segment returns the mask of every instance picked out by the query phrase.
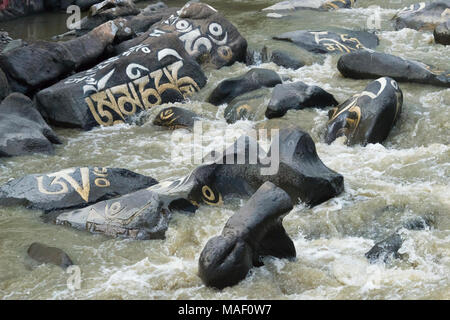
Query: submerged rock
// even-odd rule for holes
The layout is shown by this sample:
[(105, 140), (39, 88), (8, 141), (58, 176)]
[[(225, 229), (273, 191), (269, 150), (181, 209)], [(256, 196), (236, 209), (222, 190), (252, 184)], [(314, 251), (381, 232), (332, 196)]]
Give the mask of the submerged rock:
[(117, 27), (113, 22), (108, 22), (93, 30), (85, 36), (64, 42), (59, 42), (37, 41), (24, 46), (18, 47), (0, 55), (0, 66), (6, 74), (14, 91), (31, 94), (40, 89), (50, 85), (56, 82), (63, 77), (78, 69), (96, 62), (101, 58), (107, 46), (113, 43), (117, 31)]
[(36, 242), (31, 244), (27, 251), (28, 256), (36, 261), (40, 263), (50, 263), (58, 266), (64, 269), (68, 268), (69, 266), (73, 265), (71, 258), (62, 250), (58, 248), (54, 247), (49, 247), (41, 243)]
[(393, 18), (394, 26), (395, 30), (399, 30), (404, 28), (408, 28), (422, 31), (426, 30), (431, 31), (435, 29), (438, 25), (447, 21), (450, 17), (450, 0), (437, 0), (439, 1), (423, 2), (413, 4), (400, 10)]
[(450, 87), (450, 72), (443, 71), (434, 69), (433, 67), (417, 61), (408, 60), (392, 55), (369, 50), (362, 51), (351, 53), (341, 56), (338, 62), (337, 67), (341, 74), (345, 77), (356, 79), (374, 79), (385, 76), (390, 77), (400, 82), (412, 82), (446, 87)]
[(168, 34), (174, 34), (183, 42), (185, 50), (200, 63), (204, 64), (208, 64), (216, 68), (220, 68), (224, 66), (231, 65), (235, 62), (244, 62), (247, 48), (247, 41), (242, 37), (237, 28), (222, 16), (217, 10), (206, 4), (189, 2), (181, 9), (177, 13), (162, 21), (153, 25), (147, 32), (136, 38), (122, 43), (117, 46), (117, 52), (120, 53), (125, 51), (132, 47), (140, 44), (150, 37), (158, 37)]
[(441, 44), (446, 45), (450, 45), (450, 20), (448, 20), (448, 21), (437, 26), (434, 30), (434, 36), (435, 42)]
[(278, 36), (273, 37), (273, 39), (291, 42), (304, 49), (310, 52), (319, 54), (336, 53), (347, 53), (367, 48), (373, 49), (377, 47), (379, 43), (378, 37), (373, 33), (362, 31), (355, 31), (343, 29), (339, 29), (335, 31), (311, 31), (301, 30), (284, 33)]
[(330, 109), (325, 142), (330, 143), (340, 136), (346, 136), (348, 145), (360, 144), (365, 145), (369, 143), (381, 143), (388, 137), (389, 133), (399, 117), (402, 110), (403, 94), (396, 81), (388, 77), (384, 77), (371, 82), (362, 93), (355, 95), (331, 110)]
[(287, 111), (292, 109), (299, 110), (306, 108), (321, 108), (338, 105), (338, 103), (332, 95), (321, 88), (317, 86), (310, 86), (300, 81), (298, 82), (277, 85), (273, 90), (272, 97), (269, 103), (265, 114), (267, 118), (283, 117)]
[(231, 124), (239, 120), (250, 120), (255, 121), (264, 119), (265, 106), (266, 106), (271, 94), (272, 90), (271, 88), (263, 88), (241, 95), (232, 100), (224, 110), (224, 116), (227, 122)]
[(208, 98), (208, 102), (217, 106), (231, 101), (235, 98), (243, 94), (265, 87), (273, 87), (278, 84), (282, 83), (282, 80), (278, 74), (272, 70), (255, 68), (249, 71), (244, 75), (222, 81), (213, 91)]
[(51, 122), (61, 126), (78, 127), (87, 130), (99, 125), (108, 126), (129, 121), (131, 116), (161, 103), (180, 102), (205, 86), (207, 80), (199, 65), (185, 51), (182, 42), (174, 35), (150, 38), (145, 42), (117, 56), (111, 58), (86, 71), (81, 72), (61, 81), (54, 85), (39, 92), (37, 96), (40, 108), (45, 117)]
[(133, 192), (159, 183), (151, 177), (144, 176), (125, 169), (116, 168), (80, 167), (66, 169), (58, 172), (43, 174), (34, 174), (12, 180), (0, 187), (0, 205), (18, 205), (22, 204), (34, 209), (44, 210), (46, 212), (56, 211), (84, 207), (97, 202)]
[(209, 240), (205, 246), (199, 258), (199, 275), (205, 285), (220, 289), (237, 284), (244, 279), (252, 267), (263, 265), (261, 258), (265, 256), (272, 256), (278, 258), (296, 258), (295, 246), (283, 227), (282, 220), (293, 208), (291, 200), (287, 193), (270, 182), (265, 182), (241, 209), (228, 220), (221, 234)]
[(278, 65), (286, 68), (290, 68), (295, 70), (300, 68), (304, 66), (304, 62), (300, 61), (300, 60), (293, 57), (288, 53), (284, 51), (278, 50), (274, 50), (271, 55), (270, 61)]
[(169, 107), (165, 108), (158, 113), (153, 122), (153, 124), (159, 126), (166, 127), (173, 130), (175, 129), (182, 128), (191, 129), (194, 125), (195, 119), (200, 118), (197, 114), (187, 109), (176, 107)]
[(5, 157), (27, 155), (35, 153), (46, 153), (50, 154), (54, 152), (53, 144), (61, 144), (60, 140), (44, 120), (40, 114), (35, 108), (33, 102), (27, 97), (19, 93), (12, 93), (4, 99), (0, 105), (0, 157)]

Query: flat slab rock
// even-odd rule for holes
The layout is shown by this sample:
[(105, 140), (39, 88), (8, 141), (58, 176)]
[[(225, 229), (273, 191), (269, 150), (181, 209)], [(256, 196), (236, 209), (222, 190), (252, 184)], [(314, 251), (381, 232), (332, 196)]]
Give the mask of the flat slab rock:
[(117, 168), (79, 167), (66, 169), (58, 172), (43, 174), (34, 174), (12, 180), (0, 187), (0, 205), (15, 205), (24, 204), (33, 209), (39, 209), (47, 212), (84, 207), (97, 202), (133, 192), (157, 184), (156, 180), (150, 177), (144, 176), (125, 169)]

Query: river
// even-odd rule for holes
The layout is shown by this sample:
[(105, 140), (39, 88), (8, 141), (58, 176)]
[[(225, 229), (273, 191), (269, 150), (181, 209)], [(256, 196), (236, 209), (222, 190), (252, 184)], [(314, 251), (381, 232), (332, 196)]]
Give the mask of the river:
[[(418, 84), (399, 83), (405, 97), (401, 117), (384, 143), (349, 147), (339, 140), (330, 145), (323, 142), (327, 118), (327, 110), (312, 109), (288, 112), (283, 118), (257, 121), (240, 121), (228, 126), (223, 117), (224, 107), (216, 107), (202, 102), (221, 80), (247, 72), (249, 67), (238, 63), (218, 70), (205, 70), (209, 83), (184, 106), (203, 115), (204, 150), (214, 148), (226, 128), (238, 136), (256, 128), (280, 128), (296, 126), (309, 133), (315, 142), (319, 156), (326, 165), (345, 177), (345, 190), (341, 195), (313, 208), (298, 204), (284, 220), (286, 230), (295, 243), (298, 258), (294, 261), (266, 258), (264, 267), (252, 269), (251, 274), (238, 285), (219, 291), (205, 287), (197, 274), (199, 256), (208, 239), (220, 233), (227, 220), (245, 201), (236, 201), (221, 207), (203, 206), (193, 215), (174, 213), (165, 240), (139, 241), (116, 239), (41, 222), (40, 213), (20, 207), (0, 208), (0, 299), (450, 299), (450, 89)], [(417, 1), (358, 0), (356, 8), (331, 12), (297, 11), (288, 19), (269, 19), (261, 9), (277, 2), (265, 0), (210, 0), (205, 2), (213, 6), (234, 24), (253, 47), (267, 46), (271, 49), (284, 49), (305, 60), (308, 65), (295, 71), (279, 67), (271, 63), (261, 65), (291, 79), (317, 85), (332, 93), (340, 102), (363, 90), (369, 81), (344, 79), (336, 68), (338, 56), (313, 56), (291, 44), (272, 40), (272, 36), (285, 32), (302, 29), (317, 30), (337, 27), (353, 29), (366, 28), (368, 19), (376, 15), (381, 16), (380, 45), (377, 50), (424, 62), (449, 71), (449, 47), (434, 44), (432, 33), (406, 29), (394, 31), (390, 19), (398, 9)], [(190, 132), (180, 129), (187, 141), (176, 143), (171, 139), (173, 132), (156, 127), (149, 120), (140, 126), (125, 124), (83, 132), (72, 129), (54, 129), (65, 144), (56, 147), (56, 155), (36, 155), (0, 159), (0, 183), (29, 174), (51, 172), (75, 166), (121, 167), (162, 180), (183, 177), (197, 166), (187, 161), (183, 164), (171, 161), (172, 150), (190, 150)], [(55, 13), (38, 15), (0, 24), (0, 28), (9, 32), (12, 37), (29, 40), (48, 39), (65, 31), (67, 14)], [(407, 220), (419, 216), (431, 217), (433, 226), (421, 231), (402, 231), (406, 239), (400, 251), (404, 257), (389, 263), (369, 264), (364, 255), (374, 244), (391, 234)], [(66, 251), (81, 270), (81, 289), (72, 291), (67, 284), (70, 275), (54, 265), (31, 266), (26, 257), (27, 246), (36, 241), (59, 247)], [(165, 106), (159, 106), (149, 111), (149, 119)], [(182, 6), (185, 1), (169, 1), (169, 6)], [(138, 4), (143, 7), (149, 2), (145, 1)]]

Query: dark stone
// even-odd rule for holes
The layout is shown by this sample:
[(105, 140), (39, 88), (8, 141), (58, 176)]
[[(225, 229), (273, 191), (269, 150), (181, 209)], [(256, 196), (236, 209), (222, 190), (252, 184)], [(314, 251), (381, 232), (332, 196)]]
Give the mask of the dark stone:
[(222, 81), (213, 91), (210, 95), (207, 101), (217, 106), (231, 101), (240, 95), (265, 87), (273, 87), (278, 84), (282, 83), (282, 80), (278, 74), (272, 70), (255, 68), (249, 71), (244, 75)]
[[(398, 252), (401, 247), (403, 243), (403, 240), (398, 229), (396, 232), (385, 239), (375, 244), (365, 255), (370, 263), (374, 263), (378, 261), (388, 262), (392, 257), (397, 259), (401, 257)], [(403, 226), (406, 230), (416, 230), (414, 231), (424, 230), (432, 225), (432, 220), (428, 217), (420, 217), (408, 220)]]
[(4, 49), (13, 39), (9, 36), (8, 32), (2, 31), (0, 31), (0, 54)]
[(285, 33), (275, 37), (272, 39), (291, 42), (304, 49), (311, 52), (320, 54), (335, 53), (347, 53), (367, 48), (373, 49), (377, 47), (379, 43), (378, 37), (373, 33), (362, 31), (355, 31), (343, 29), (339, 29), (335, 31), (311, 31), (299, 30)]
[(338, 137), (343, 136), (347, 136), (347, 145), (375, 143), (381, 143), (388, 137), (389, 133), (401, 114), (403, 99), (403, 94), (396, 81), (388, 77), (384, 77), (371, 82), (362, 93), (355, 95), (336, 107), (329, 111), (329, 120), (327, 124), (327, 131), (325, 141), (330, 144)]
[(432, 31), (440, 24), (446, 22), (449, 18), (450, 0), (436, 0), (438, 1), (422, 2), (411, 5), (400, 10), (393, 18), (394, 26), (395, 30), (399, 30), (404, 28), (408, 28), (423, 31)]
[(125, 169), (117, 168), (105, 168), (83, 167), (81, 168), (72, 168), (53, 173), (28, 175), (24, 177), (12, 180), (0, 187), (0, 205), (26, 205), (33, 209), (43, 210), (47, 212), (63, 210), (84, 207), (97, 202), (123, 195), (157, 184), (158, 182), (150, 177), (144, 176)]
[(6, 76), (2, 70), (0, 68), (0, 102), (9, 95), (11, 91), (8, 80)]
[(434, 36), (435, 42), (441, 44), (446, 45), (450, 45), (450, 20), (447, 21), (437, 26), (434, 31)]
[(220, 289), (237, 284), (244, 279), (252, 267), (262, 265), (261, 257), (272, 256), (278, 258), (296, 258), (296, 252), (294, 244), (286, 232), (282, 224), (283, 218), (294, 208), (288, 194), (270, 182), (265, 182), (242, 208), (228, 220), (220, 236), (216, 236), (208, 241), (199, 258), (199, 275), (206, 286), (214, 287)]
[(268, 100), (269, 101), (272, 90), (271, 88), (262, 88), (257, 90), (246, 93), (237, 97), (230, 102), (224, 111), (224, 116), (227, 122), (231, 124), (239, 120), (252, 120), (252, 121), (264, 119), (264, 110)]
[(74, 75), (54, 85), (39, 92), (37, 96), (41, 110), (45, 117), (55, 124), (64, 126), (77, 127), (87, 130), (95, 126), (101, 125), (108, 126), (129, 121), (132, 116), (142, 111), (163, 103), (180, 102), (205, 85), (207, 80), (199, 65), (184, 50), (183, 43), (174, 35), (166, 35), (161, 37), (150, 38), (145, 42), (118, 56), (113, 57), (99, 64), (93, 68)]
[(338, 105), (338, 103), (332, 95), (321, 88), (317, 86), (310, 86), (300, 81), (295, 83), (281, 84), (277, 85), (273, 90), (272, 97), (269, 103), (265, 114), (267, 118), (283, 117), (287, 111), (292, 109), (299, 110), (306, 108), (321, 108)]
[(161, 110), (155, 118), (153, 122), (154, 125), (166, 127), (173, 130), (175, 129), (182, 128), (190, 129), (193, 128), (195, 120), (200, 117), (197, 114), (187, 109), (176, 107), (168, 107)]
[(20, 0), (4, 0), (0, 5), (0, 22), (10, 20), (21, 17), (31, 14), (41, 12), (44, 10), (44, 0), (26, 0), (28, 1)]
[(200, 63), (209, 65), (216, 68), (231, 65), (235, 62), (244, 62), (247, 48), (247, 42), (240, 34), (236, 27), (223, 17), (217, 10), (206, 4), (200, 3), (187, 3), (185, 6), (167, 19), (155, 24), (145, 33), (131, 40), (123, 42), (116, 47), (116, 52), (121, 53), (127, 50), (131, 47), (138, 45), (150, 37), (159, 37), (165, 34), (174, 34), (182, 41), (187, 52)]
[(98, 27), (82, 37), (72, 40), (64, 42), (55, 42), (39, 41), (9, 51), (0, 56), (0, 66), (7, 75), (13, 90), (28, 94), (57, 82), (61, 78), (67, 75), (73, 71), (87, 65), (93, 64), (103, 55), (105, 48), (113, 42), (118, 28), (111, 21)]
[(278, 65), (286, 68), (290, 68), (295, 70), (300, 68), (304, 66), (305, 64), (301, 61), (293, 57), (288, 53), (284, 51), (278, 50), (276, 50), (272, 52), (272, 53), (270, 61)]
[(41, 243), (36, 242), (31, 244), (27, 251), (28, 256), (40, 263), (50, 263), (58, 266), (64, 269), (68, 268), (69, 266), (73, 265), (71, 258), (62, 250), (58, 248), (54, 247), (49, 247)]
[(411, 60), (407, 60), (393, 55), (367, 50), (347, 54), (341, 56), (338, 62), (337, 67), (344, 77), (356, 79), (374, 79), (385, 76), (390, 77), (400, 82), (412, 82), (446, 87), (450, 87), (450, 72), (439, 71), (423, 63)]
[(61, 142), (56, 135), (43, 119), (39, 112), (35, 109), (32, 101), (27, 97), (19, 93), (13, 93), (4, 99), (0, 105), (0, 157), (5, 157), (25, 155), (36, 153), (48, 153), (50, 154), (54, 152), (53, 144), (60, 144)]

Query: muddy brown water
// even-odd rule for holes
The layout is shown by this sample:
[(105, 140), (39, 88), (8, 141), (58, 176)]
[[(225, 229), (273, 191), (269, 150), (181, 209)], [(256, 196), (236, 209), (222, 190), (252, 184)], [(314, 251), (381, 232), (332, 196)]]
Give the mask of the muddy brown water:
[[(20, 207), (0, 208), (0, 298), (5, 299), (442, 299), (450, 299), (450, 178), (450, 89), (414, 84), (400, 84), (404, 97), (403, 111), (400, 120), (384, 143), (349, 147), (339, 140), (328, 146), (323, 140), (328, 111), (315, 109), (288, 112), (282, 119), (238, 122), (228, 126), (223, 117), (223, 107), (218, 108), (202, 102), (222, 79), (243, 74), (249, 68), (240, 63), (220, 70), (207, 70), (208, 85), (185, 106), (205, 116), (203, 150), (210, 150), (217, 146), (226, 129), (237, 137), (255, 128), (278, 128), (297, 126), (310, 133), (316, 143), (318, 154), (325, 164), (345, 177), (345, 193), (311, 209), (300, 204), (284, 219), (284, 226), (294, 241), (298, 259), (290, 261), (267, 258), (265, 266), (253, 269), (248, 277), (236, 286), (219, 291), (204, 287), (197, 274), (199, 254), (208, 239), (220, 233), (225, 222), (244, 202), (239, 200), (222, 207), (203, 206), (193, 215), (174, 214), (165, 240), (139, 241), (116, 239), (43, 223), (39, 217), (40, 213)], [(449, 47), (434, 44), (432, 34), (408, 29), (394, 32), (389, 20), (399, 8), (416, 1), (389, 1), (359, 0), (355, 9), (330, 12), (298, 11), (289, 19), (269, 19), (261, 9), (277, 2), (264, 0), (222, 1), (204, 1), (214, 6), (238, 27), (251, 46), (284, 49), (305, 59), (308, 65), (296, 71), (284, 69), (269, 63), (261, 65), (293, 79), (321, 86), (341, 101), (362, 90), (369, 82), (344, 79), (336, 69), (337, 56), (315, 57), (287, 43), (273, 41), (271, 37), (282, 32), (300, 29), (325, 29), (333, 27), (365, 29), (369, 18), (379, 13), (381, 19), (380, 42), (379, 50), (432, 64), (441, 69), (449, 69)], [(184, 130), (175, 131), (184, 139), (175, 143), (171, 132), (155, 127), (149, 121), (141, 126), (126, 124), (84, 132), (71, 129), (55, 129), (65, 144), (57, 147), (55, 156), (39, 155), (0, 159), (0, 183), (28, 174), (51, 172), (74, 166), (99, 166), (122, 167), (162, 180), (182, 177), (196, 167), (184, 156), (191, 148), (192, 133)], [(425, 215), (432, 217), (434, 227), (421, 231), (402, 231), (407, 239), (400, 251), (404, 258), (388, 264), (369, 264), (363, 256), (374, 244), (394, 231), (408, 219)], [(52, 13), (32, 16), (0, 24), (0, 28), (9, 32), (12, 37), (31, 40), (46, 39), (66, 31), (66, 14)], [(33, 266), (25, 257), (28, 246), (37, 241), (64, 249), (81, 269), (81, 289), (72, 291), (66, 283), (71, 275), (52, 265)], [(172, 6), (182, 6), (185, 1), (166, 1)], [(162, 106), (148, 111), (151, 119)], [(174, 149), (179, 157), (174, 161), (172, 155)]]

